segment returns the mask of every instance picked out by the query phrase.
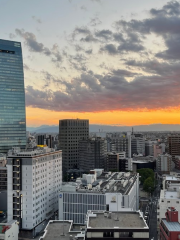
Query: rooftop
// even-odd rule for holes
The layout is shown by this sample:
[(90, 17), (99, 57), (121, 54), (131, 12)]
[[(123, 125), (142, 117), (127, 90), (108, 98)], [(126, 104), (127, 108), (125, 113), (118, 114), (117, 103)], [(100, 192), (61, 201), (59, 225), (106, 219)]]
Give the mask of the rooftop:
[[(115, 212), (108, 213), (100, 211), (99, 212), (97, 211), (98, 212), (89, 213), (88, 218), (87, 228), (96, 228), (98, 229), (103, 228), (109, 229), (107, 228), (113, 228), (134, 229), (140, 229), (144, 228), (148, 229), (148, 227), (140, 212)], [(117, 219), (118, 217), (118, 221)]]
[[(72, 182), (68, 183), (62, 183), (61, 191), (64, 192), (72, 192), (70, 191), (76, 192), (83, 193), (81, 192), (89, 193), (93, 193), (104, 194), (107, 192), (119, 192), (123, 194), (128, 194), (137, 178), (137, 174), (129, 172), (118, 172), (114, 173), (108, 172), (102, 172), (98, 177), (97, 174), (83, 174), (83, 177), (81, 178), (76, 179), (76, 183)], [(94, 170), (92, 171), (98, 171), (98, 169)]]
[(164, 199), (162, 198), (169, 199), (180, 199), (179, 193), (177, 191), (173, 190), (161, 190), (160, 199)]
[(163, 224), (164, 223), (168, 230), (172, 232), (172, 231), (176, 231), (174, 232), (179, 231), (180, 231), (180, 223), (176, 222), (169, 222), (165, 219), (162, 219)]
[(69, 240), (71, 237), (71, 235), (73, 240), (76, 236), (76, 239), (81, 240), (85, 239), (84, 238), (84, 233), (81, 229), (81, 228), (85, 228), (85, 226), (77, 225), (78, 224), (73, 224), (73, 221), (60, 221), (54, 220), (56, 221), (50, 221), (46, 227), (44, 235), (41, 238), (40, 236), (40, 240), (60, 240), (58, 239), (65, 240)]
[(26, 156), (26, 157), (39, 155), (43, 155), (47, 153), (54, 153), (55, 151), (56, 150), (48, 147), (44, 147), (44, 146), (42, 147), (38, 147), (34, 150), (30, 151), (29, 150), (27, 151), (20, 151), (22, 150), (18, 147), (15, 147), (11, 150), (8, 151), (8, 157), (21, 156)]

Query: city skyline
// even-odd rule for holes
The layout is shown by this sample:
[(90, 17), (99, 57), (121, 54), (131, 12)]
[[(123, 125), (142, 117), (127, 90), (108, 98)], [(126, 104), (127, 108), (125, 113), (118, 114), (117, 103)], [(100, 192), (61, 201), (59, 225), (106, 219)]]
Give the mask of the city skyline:
[[(53, 4), (45, 0), (33, 1), (26, 3), (20, 0), (22, 10), (17, 17), (18, 4), (11, 1), (1, 1), (3, 10), (0, 19), (3, 23), (1, 38), (21, 42), (22, 46), (25, 78), (27, 126), (37, 126), (45, 124), (54, 125), (58, 124), (59, 119), (76, 118), (90, 119), (90, 124), (117, 124), (129, 126), (135, 125), (160, 123), (165, 124), (180, 124), (179, 92), (180, 88), (179, 77), (180, 58), (179, 47), (179, 39), (180, 5), (179, 1), (166, 1), (162, 0), (145, 2), (141, 0), (123, 2), (118, 0), (80, 0), (54, 1)], [(7, 15), (7, 9), (10, 14)]]

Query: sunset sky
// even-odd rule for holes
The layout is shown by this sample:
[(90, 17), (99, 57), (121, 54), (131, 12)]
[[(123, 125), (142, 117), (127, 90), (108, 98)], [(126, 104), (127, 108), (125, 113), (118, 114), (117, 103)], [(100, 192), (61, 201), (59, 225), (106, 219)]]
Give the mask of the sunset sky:
[(52, 0), (33, 0), (29, 1), (19, 0), (1, 0), (1, 9), (0, 20), (1, 38), (21, 42), (23, 52), (25, 81), (27, 126), (58, 125), (59, 119), (70, 118), (89, 118), (91, 124), (106, 124), (127, 126), (158, 123), (167, 124), (180, 124), (180, 1), (152, 0)]

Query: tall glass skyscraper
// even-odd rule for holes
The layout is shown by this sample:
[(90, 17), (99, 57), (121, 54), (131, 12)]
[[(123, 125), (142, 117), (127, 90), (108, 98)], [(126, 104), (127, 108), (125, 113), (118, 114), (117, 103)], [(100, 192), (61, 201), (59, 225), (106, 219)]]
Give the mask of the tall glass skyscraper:
[(12, 41), (2, 40), (0, 38), (0, 153), (5, 153), (14, 146), (17, 147), (25, 148), (26, 144), (26, 126), (25, 103), (24, 78), (21, 43)]

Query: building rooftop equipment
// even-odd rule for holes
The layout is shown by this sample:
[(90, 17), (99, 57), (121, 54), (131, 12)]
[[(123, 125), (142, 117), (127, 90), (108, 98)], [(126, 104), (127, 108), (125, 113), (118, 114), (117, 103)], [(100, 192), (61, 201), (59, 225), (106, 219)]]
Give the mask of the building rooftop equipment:
[[(102, 172), (101, 176), (96, 177), (97, 174), (83, 174), (83, 178), (78, 178), (75, 184), (69, 183), (63, 183), (61, 189), (62, 192), (68, 192), (71, 190), (78, 192), (84, 192), (92, 194), (93, 193), (100, 193), (105, 194), (103, 193), (109, 192), (111, 193), (116, 192), (124, 194), (128, 194), (132, 187), (138, 176), (138, 174), (137, 173), (125, 172), (117, 172), (113, 173), (109, 172)], [(74, 186), (74, 190), (72, 189)]]

